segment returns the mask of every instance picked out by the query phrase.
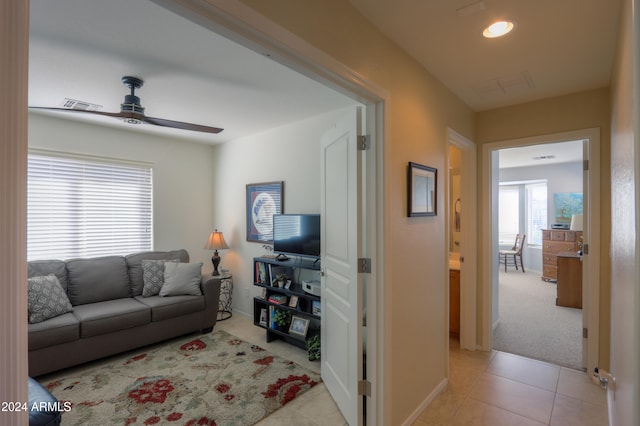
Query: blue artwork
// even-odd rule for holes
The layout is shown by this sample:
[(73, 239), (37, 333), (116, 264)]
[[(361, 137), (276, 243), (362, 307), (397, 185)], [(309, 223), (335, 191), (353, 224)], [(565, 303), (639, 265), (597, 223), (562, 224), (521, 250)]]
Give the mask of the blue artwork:
[(583, 214), (583, 193), (555, 193), (555, 223), (570, 223), (573, 214)]

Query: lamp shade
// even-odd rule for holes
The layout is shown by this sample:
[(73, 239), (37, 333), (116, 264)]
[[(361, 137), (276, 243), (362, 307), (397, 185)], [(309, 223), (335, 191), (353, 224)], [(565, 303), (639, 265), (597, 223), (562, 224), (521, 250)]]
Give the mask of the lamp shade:
[(578, 231), (582, 231), (583, 229), (583, 215), (581, 214), (573, 214), (571, 219), (570, 230)]
[(207, 241), (204, 248), (210, 250), (220, 250), (229, 248), (223, 236), (222, 232), (221, 232), (216, 229), (212, 232), (211, 232)]

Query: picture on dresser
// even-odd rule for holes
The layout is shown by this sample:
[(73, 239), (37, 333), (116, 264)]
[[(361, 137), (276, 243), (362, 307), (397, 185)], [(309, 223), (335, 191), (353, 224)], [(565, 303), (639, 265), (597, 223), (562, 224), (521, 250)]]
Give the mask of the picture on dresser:
[(554, 197), (555, 201), (555, 219), (556, 223), (570, 223), (573, 215), (583, 213), (583, 193), (556, 193)]

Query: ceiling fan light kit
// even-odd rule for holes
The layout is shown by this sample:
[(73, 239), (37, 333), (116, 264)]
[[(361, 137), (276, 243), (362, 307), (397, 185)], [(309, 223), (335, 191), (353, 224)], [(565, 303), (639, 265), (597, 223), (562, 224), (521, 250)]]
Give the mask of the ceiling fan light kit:
[(125, 95), (124, 101), (120, 106), (120, 113), (105, 112), (96, 110), (87, 110), (67, 108), (31, 107), (29, 108), (82, 113), (87, 113), (114, 117), (122, 119), (125, 123), (132, 124), (140, 124), (144, 123), (164, 127), (175, 128), (185, 130), (217, 134), (224, 130), (221, 128), (201, 125), (159, 118), (149, 117), (145, 116), (144, 112), (145, 108), (141, 105), (139, 97), (135, 95), (135, 90), (140, 88), (145, 84), (143, 80), (137, 77), (129, 76), (123, 76), (122, 83), (130, 89), (130, 94)]

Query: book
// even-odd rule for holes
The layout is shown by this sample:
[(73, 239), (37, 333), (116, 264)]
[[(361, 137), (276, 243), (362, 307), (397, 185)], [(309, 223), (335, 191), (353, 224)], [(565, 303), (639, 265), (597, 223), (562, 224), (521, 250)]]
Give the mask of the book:
[(277, 294), (273, 294), (269, 296), (268, 301), (274, 303), (282, 305), (286, 305), (288, 300), (287, 296), (285, 295)]
[(256, 275), (257, 281), (259, 284), (270, 285), (270, 276), (269, 271), (266, 264), (262, 262), (256, 262)]

